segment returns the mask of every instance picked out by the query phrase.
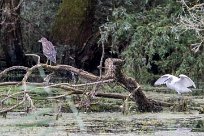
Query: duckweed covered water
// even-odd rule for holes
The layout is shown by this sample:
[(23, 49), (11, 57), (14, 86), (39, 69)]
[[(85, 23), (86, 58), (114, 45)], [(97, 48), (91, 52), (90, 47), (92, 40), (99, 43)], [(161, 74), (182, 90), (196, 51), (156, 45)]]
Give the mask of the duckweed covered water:
[[(180, 112), (172, 111), (171, 108), (164, 108), (164, 111), (159, 113), (139, 113), (133, 108), (128, 115), (123, 115), (121, 111), (117, 110), (122, 102), (121, 100), (116, 102), (116, 100), (110, 101), (104, 100), (100, 97), (97, 101), (104, 104), (100, 107), (98, 113), (95, 107), (94, 112), (90, 110), (86, 112), (83, 112), (87, 110), (82, 110), (78, 111), (75, 104), (68, 102), (70, 110), (66, 111), (70, 113), (65, 113), (57, 114), (53, 101), (46, 101), (35, 99), (37, 109), (31, 113), (27, 114), (23, 112), (8, 112), (6, 118), (0, 117), (0, 131), (2, 136), (70, 136), (133, 136), (137, 135), (142, 136), (183, 136), (181, 135), (190, 136), (204, 136), (204, 114), (200, 114), (199, 111), (194, 110), (190, 109), (194, 107), (204, 107), (203, 95), (198, 96), (186, 95), (184, 99), (187, 99), (188, 104), (188, 108), (189, 108), (186, 112)], [(177, 103), (177, 101), (180, 96), (174, 93), (170, 93), (147, 91), (145, 93), (147, 97), (158, 101), (162, 101), (172, 103)], [(110, 112), (104, 109), (110, 109), (108, 108), (102, 108), (105, 106), (111, 107), (112, 104), (116, 108)], [(135, 105), (134, 102), (130, 102), (130, 104)]]
[(83, 135), (145, 135), (159, 135), (163, 136), (170, 135), (174, 136), (179, 135), (204, 135), (203, 124), (204, 118), (204, 114), (198, 114), (198, 111), (184, 113), (180, 112), (172, 112), (166, 111), (159, 113), (132, 113), (128, 115), (124, 115), (120, 112), (112, 112), (76, 113), (63, 113), (56, 121), (56, 116), (51, 114), (53, 110), (49, 109), (37, 109), (34, 113), (25, 115), (26, 114), (22, 114), (11, 112), (7, 114), (7, 118), (0, 118), (0, 129), (1, 135), (8, 136), (12, 135), (19, 136), (25, 135), (34, 136), (47, 135), (52, 136)]

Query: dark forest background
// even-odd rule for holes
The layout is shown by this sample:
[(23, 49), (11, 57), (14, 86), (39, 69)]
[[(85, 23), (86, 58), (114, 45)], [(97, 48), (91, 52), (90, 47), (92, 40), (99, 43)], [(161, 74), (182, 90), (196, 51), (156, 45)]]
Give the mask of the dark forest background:
[(161, 75), (167, 73), (178, 75), (184, 73), (198, 82), (203, 80), (204, 66), (203, 29), (204, 27), (203, 16), (202, 1), (195, 0), (191, 0), (187, 2), (174, 0), (42, 0), (0, 0), (0, 69), (2, 70), (10, 66), (19, 65), (31, 66), (35, 64), (35, 60), (31, 57), (25, 56), (26, 53), (34, 53), (41, 56), (42, 62), (46, 62), (46, 58), (42, 53), (42, 49), (41, 44), (37, 42), (41, 37), (45, 37), (53, 43), (57, 51), (57, 64), (67, 64), (96, 74), (100, 74), (97, 66), (99, 66), (102, 53), (102, 49), (101, 45), (105, 44), (105, 58), (120, 58), (125, 60), (124, 72), (138, 80), (141, 83), (152, 83)]

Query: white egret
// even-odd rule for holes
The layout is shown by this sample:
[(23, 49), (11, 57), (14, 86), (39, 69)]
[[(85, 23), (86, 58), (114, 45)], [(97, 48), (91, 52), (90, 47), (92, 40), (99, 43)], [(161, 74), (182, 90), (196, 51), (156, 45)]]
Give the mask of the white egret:
[(153, 84), (155, 85), (159, 85), (166, 84), (167, 87), (171, 89), (176, 91), (179, 94), (185, 93), (192, 92), (188, 87), (194, 86), (192, 87), (196, 88), (195, 84), (188, 76), (184, 75), (183, 74), (179, 75), (179, 78), (170, 74), (166, 74), (162, 76)]

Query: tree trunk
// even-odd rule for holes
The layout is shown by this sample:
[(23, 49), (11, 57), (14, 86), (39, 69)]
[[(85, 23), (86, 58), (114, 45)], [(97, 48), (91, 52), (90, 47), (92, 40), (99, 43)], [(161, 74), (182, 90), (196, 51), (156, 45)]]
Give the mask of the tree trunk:
[[(67, 45), (63, 52), (61, 64), (67, 64), (81, 68), (90, 72), (95, 72), (100, 62), (101, 54), (102, 52), (101, 47), (98, 47), (98, 39), (100, 35), (99, 32), (99, 26), (107, 21), (107, 16), (111, 15), (112, 1), (106, 0), (102, 1), (90, 0), (75, 0), (75, 3), (71, 0), (63, 0), (58, 11), (58, 15), (55, 22), (52, 33), (54, 39), (59, 42)], [(105, 58), (112, 57), (110, 54), (110, 47), (107, 47), (105, 55)]]
[(19, 5), (20, 0), (3, 0), (1, 4), (1, 8), (3, 11), (0, 15), (1, 26), (0, 27), (1, 32), (0, 36), (1, 40), (2, 40), (1, 45), (3, 48), (3, 50), (5, 57), (7, 65), (7, 66), (18, 65), (25, 65), (26, 60), (25, 57), (23, 50), (22, 34), (21, 33), (20, 20), (19, 16), (20, 12), (20, 3)]
[(67, 45), (64, 50), (63, 52), (62, 59), (61, 63), (65, 64), (74, 65), (75, 62), (76, 52), (82, 48), (83, 44), (86, 40), (92, 33), (92, 24), (93, 20), (91, 20), (90, 11), (90, 7), (93, 0), (63, 0), (58, 11), (54, 25), (52, 29), (52, 35), (54, 39), (54, 40)]
[[(134, 100), (138, 106), (138, 110), (142, 112), (153, 112), (151, 111), (157, 112), (163, 110), (162, 105), (162, 104), (153, 100), (148, 99), (142, 91), (142, 89), (135, 79), (131, 77), (129, 77), (125, 74), (123, 72), (122, 67), (124, 63), (125, 62), (119, 59), (106, 59), (105, 64), (106, 68), (107, 67), (109, 66), (109, 69), (110, 69), (110, 65), (112, 70), (113, 71), (109, 70), (108, 71), (109, 73), (106, 72), (106, 75), (111, 75), (116, 78), (116, 82), (117, 81), (123, 85), (132, 95)], [(114, 74), (114, 75), (111, 74), (115, 73)]]

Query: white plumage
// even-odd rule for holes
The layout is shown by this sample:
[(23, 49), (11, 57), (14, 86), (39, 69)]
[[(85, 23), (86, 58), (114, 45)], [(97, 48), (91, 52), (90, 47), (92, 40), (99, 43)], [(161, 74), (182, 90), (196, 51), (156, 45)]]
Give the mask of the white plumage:
[(179, 78), (170, 74), (166, 74), (162, 76), (153, 84), (156, 85), (166, 84), (167, 87), (171, 89), (176, 91), (179, 94), (183, 93), (192, 92), (188, 87), (194, 86), (192, 87), (196, 88), (195, 84), (188, 76), (184, 75), (183, 74), (179, 75)]

